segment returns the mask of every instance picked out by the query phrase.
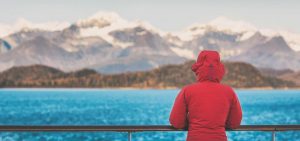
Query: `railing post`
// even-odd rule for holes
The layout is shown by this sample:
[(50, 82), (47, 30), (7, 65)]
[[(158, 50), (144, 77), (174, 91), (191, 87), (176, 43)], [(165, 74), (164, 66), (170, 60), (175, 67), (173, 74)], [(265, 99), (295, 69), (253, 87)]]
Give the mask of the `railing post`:
[(272, 131), (272, 141), (276, 141), (276, 131)]
[(131, 141), (131, 132), (129, 130), (128, 135), (128, 141)]

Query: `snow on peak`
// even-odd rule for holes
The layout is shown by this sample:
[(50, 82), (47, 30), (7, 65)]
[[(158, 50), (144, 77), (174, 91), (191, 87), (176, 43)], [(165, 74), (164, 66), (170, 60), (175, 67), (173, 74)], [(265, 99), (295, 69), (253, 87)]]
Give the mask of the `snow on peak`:
[(205, 24), (201, 24), (197, 23), (193, 24), (187, 28), (183, 31), (179, 32), (175, 32), (175, 35), (179, 36), (182, 40), (186, 41), (191, 40), (197, 35), (203, 35), (205, 32), (210, 31), (219, 31), (228, 33), (233, 34), (231, 33), (236, 34), (236, 33), (241, 34), (247, 34), (243, 37), (240, 38), (243, 39), (243, 40), (249, 37), (249, 35), (253, 35), (257, 30), (257, 28), (249, 23), (242, 21), (231, 20), (231, 19), (224, 17), (217, 17), (217, 18)]
[(252, 24), (242, 21), (237, 21), (231, 20), (225, 17), (219, 17), (214, 20), (208, 23), (210, 25), (215, 27), (219, 30), (227, 31), (231, 31), (235, 33), (241, 33), (239, 40), (242, 41), (247, 39), (254, 35), (256, 32), (260, 32), (263, 35), (269, 37), (269, 39), (276, 36), (282, 36), (291, 48), (296, 51), (300, 51), (300, 34), (293, 33), (288, 31), (276, 30), (272, 29), (262, 28), (259, 29), (252, 25)]
[(177, 32), (173, 32), (172, 34), (178, 37), (182, 40), (185, 41), (189, 41), (193, 39), (195, 37), (193, 36), (200, 35), (204, 34), (206, 30), (207, 30), (206, 25), (202, 24), (192, 24), (192, 25), (185, 29), (185, 30)]
[(100, 11), (102, 12), (97, 12), (97, 13), (85, 19), (83, 19), (79, 20), (76, 24), (84, 28), (95, 27), (95, 26), (100, 28), (111, 25), (112, 24), (118, 23), (121, 24), (126, 24), (127, 22), (127, 21), (121, 18), (117, 13), (113, 12), (104, 12)]
[(129, 26), (130, 27), (141, 27), (147, 29), (147, 30), (152, 32), (155, 33), (160, 34), (158, 35), (165, 36), (166, 34), (166, 33), (156, 27), (149, 23), (145, 21), (140, 20), (136, 20), (132, 22), (131, 22)]
[(16, 21), (15, 27), (19, 27), (21, 30), (25, 28), (26, 29), (37, 29), (49, 31), (55, 31), (62, 30), (67, 27), (70, 26), (70, 23), (66, 22), (61, 22), (55, 21), (51, 22), (39, 23), (33, 23), (24, 19), (23, 19)]
[(249, 23), (239, 20), (232, 20), (226, 17), (225, 17), (221, 16), (223, 17), (218, 17), (207, 24), (209, 25), (218, 29), (218, 30), (225, 31), (229, 31), (237, 33), (252, 31), (257, 31), (257, 28)]
[(131, 28), (140, 27), (144, 28), (152, 32), (157, 33), (161, 35), (164, 35), (164, 33), (150, 24), (144, 21), (139, 20), (133, 21), (127, 21), (121, 18), (118, 14), (111, 12), (99, 12), (84, 20), (81, 20), (77, 23), (81, 25), (79, 37), (86, 37), (97, 36), (102, 38), (111, 44), (118, 46), (122, 48), (125, 48), (134, 44), (130, 42), (122, 42), (117, 40), (113, 38), (110, 34), (112, 31), (121, 31), (125, 29)]
[(28, 31), (39, 30), (54, 31), (61, 30), (71, 25), (67, 22), (61, 22), (53, 21), (55, 22), (37, 23), (33, 23), (23, 18), (18, 18), (15, 23), (11, 24), (1, 24), (0, 22), (0, 37), (4, 37), (13, 33), (20, 31)]
[(114, 12), (108, 12), (100, 11), (96, 13), (88, 18), (89, 19), (98, 19), (110, 21), (113, 22), (121, 21), (125, 20), (121, 18), (120, 15)]
[(16, 28), (20, 28), (20, 29), (24, 28), (28, 28), (32, 26), (33, 24), (29, 21), (23, 18), (18, 18), (20, 19), (17, 19), (14, 25)]

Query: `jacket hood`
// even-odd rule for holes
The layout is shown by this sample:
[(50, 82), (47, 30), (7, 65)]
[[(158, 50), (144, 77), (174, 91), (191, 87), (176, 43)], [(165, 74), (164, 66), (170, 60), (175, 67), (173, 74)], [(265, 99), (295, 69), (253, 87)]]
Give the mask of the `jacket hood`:
[(203, 51), (201, 51), (197, 59), (196, 64), (195, 62), (192, 66), (192, 71), (196, 74), (198, 83), (199, 82), (204, 81), (218, 82), (219, 83), (222, 79), (225, 73), (224, 65), (222, 64), (220, 60), (220, 56), (218, 52), (217, 51), (213, 51), (205, 50)]

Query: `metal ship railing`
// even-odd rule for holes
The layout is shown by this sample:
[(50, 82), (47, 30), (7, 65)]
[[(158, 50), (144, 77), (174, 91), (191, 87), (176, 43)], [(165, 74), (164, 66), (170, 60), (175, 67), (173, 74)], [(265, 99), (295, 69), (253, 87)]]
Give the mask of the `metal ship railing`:
[[(74, 126), (70, 125), (65, 126), (65, 125), (60, 126), (60, 125), (35, 126), (19, 125), (21, 126), (13, 125), (0, 125), (0, 132), (127, 132), (128, 134), (128, 141), (132, 141), (132, 133), (137, 132), (158, 131), (160, 132), (165, 131), (186, 131), (182, 129), (176, 129), (171, 126), (167, 125), (154, 125), (138, 126), (134, 125), (134, 126), (129, 125), (123, 126), (113, 126), (115, 125), (107, 126), (84, 126), (78, 125)], [(271, 132), (272, 134), (272, 141), (276, 141), (276, 132), (291, 131), (300, 131), (300, 125), (241, 125), (239, 128), (235, 129), (226, 129), (226, 131), (262, 131)]]

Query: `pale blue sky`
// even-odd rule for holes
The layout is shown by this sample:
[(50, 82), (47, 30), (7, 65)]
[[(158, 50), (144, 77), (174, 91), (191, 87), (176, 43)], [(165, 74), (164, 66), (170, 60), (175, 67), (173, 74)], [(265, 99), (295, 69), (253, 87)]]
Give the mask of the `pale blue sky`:
[(224, 16), (236, 20), (243, 20), (252, 23), (257, 26), (263, 28), (282, 29), (300, 33), (300, 0), (216, 0), (136, 0), (0, 0), (0, 23), (12, 23), (19, 18), (24, 18), (34, 22), (61, 21), (66, 21), (73, 22), (80, 18), (85, 18), (99, 11), (113, 11), (119, 13), (124, 18), (130, 20), (138, 19), (145, 20), (154, 25), (164, 30), (169, 31), (179, 30), (193, 23), (205, 23), (219, 16)]

